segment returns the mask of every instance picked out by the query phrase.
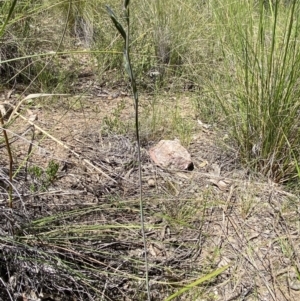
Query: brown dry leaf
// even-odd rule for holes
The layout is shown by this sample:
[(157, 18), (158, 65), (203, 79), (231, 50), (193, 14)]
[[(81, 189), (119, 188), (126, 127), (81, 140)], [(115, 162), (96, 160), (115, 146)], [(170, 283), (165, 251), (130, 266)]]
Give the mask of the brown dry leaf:
[(11, 104), (5, 101), (1, 103), (0, 107), (0, 111), (2, 115), (3, 118), (8, 118), (10, 115), (12, 111), (12, 107)]
[(208, 161), (204, 160), (206, 161), (202, 161), (199, 165), (200, 168), (203, 168), (208, 165)]
[(39, 299), (37, 295), (34, 291), (31, 291), (30, 294), (30, 298), (31, 300), (35, 300), (40, 301), (40, 297)]
[(208, 129), (212, 126), (210, 124), (206, 124), (202, 122), (202, 121), (198, 119), (197, 121), (200, 127), (202, 127), (206, 129)]
[(160, 237), (161, 235), (161, 240), (164, 240), (167, 236), (169, 239), (170, 235), (170, 229), (168, 225), (166, 225), (162, 228), (161, 233)]
[(38, 120), (37, 114), (32, 114), (34, 115), (30, 115), (28, 119), (29, 121), (33, 122), (37, 120)]
[(0, 111), (2, 116), (5, 116), (7, 111), (4, 105), (1, 104), (0, 107)]
[(125, 180), (128, 180), (130, 176), (134, 169), (132, 167), (126, 174), (124, 177)]
[(9, 283), (12, 288), (15, 288), (17, 284), (17, 282), (16, 275), (15, 277), (14, 275), (9, 278)]
[(156, 249), (153, 245), (152, 243), (149, 248), (149, 254), (153, 256), (153, 257), (157, 257), (157, 254)]
[(222, 191), (227, 191), (230, 187), (232, 184), (232, 182), (227, 180), (223, 180), (209, 179), (209, 181), (219, 188)]
[(300, 291), (300, 283), (296, 273), (294, 272), (296, 271), (291, 271), (289, 274), (288, 282), (289, 286), (292, 290), (299, 291)]
[(16, 89), (10, 89), (12, 90), (8, 91), (7, 96), (8, 99), (10, 99), (12, 94), (15, 90)]

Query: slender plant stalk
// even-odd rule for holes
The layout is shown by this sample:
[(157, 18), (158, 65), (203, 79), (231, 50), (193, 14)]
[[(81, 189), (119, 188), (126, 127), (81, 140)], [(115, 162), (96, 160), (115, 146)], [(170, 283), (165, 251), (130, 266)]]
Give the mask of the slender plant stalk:
[(12, 176), (13, 160), (10, 146), (4, 122), (3, 117), (1, 111), (0, 112), (0, 121), (3, 129), (3, 133), (7, 150), (8, 151), (9, 161), (9, 186), (8, 195), (9, 199), (8, 201), (8, 205), (11, 209), (13, 207), (12, 200)]
[(147, 251), (147, 244), (145, 232), (144, 219), (143, 207), (142, 184), (142, 178), (141, 155), (141, 151), (139, 129), (139, 115), (138, 106), (139, 102), (137, 89), (135, 77), (133, 73), (130, 57), (129, 51), (130, 51), (129, 39), (130, 35), (130, 17), (129, 4), (130, 0), (124, 0), (124, 9), (126, 24), (126, 33), (123, 27), (118, 21), (113, 11), (107, 6), (107, 10), (115, 26), (125, 41), (124, 58), (125, 69), (129, 77), (132, 91), (134, 99), (135, 115), (135, 126), (137, 146), (138, 158), (139, 180), (140, 209), (140, 217), (144, 248), (145, 267), (146, 273), (145, 277), (146, 279), (146, 286), (148, 301), (152, 300), (150, 296), (149, 275), (149, 271)]
[[(8, 195), (9, 199), (8, 201), (8, 205), (11, 209), (13, 207), (12, 200), (12, 170), (13, 162), (11, 150), (6, 130), (5, 131), (5, 126), (2, 114), (0, 111), (0, 122), (3, 128), (3, 133), (9, 157), (9, 188)], [(0, 30), (0, 38), (2, 37), (5, 31), (6, 26), (7, 26), (9, 21), (11, 18), (18, 0), (13, 0), (11, 3), (9, 11), (7, 16)]]

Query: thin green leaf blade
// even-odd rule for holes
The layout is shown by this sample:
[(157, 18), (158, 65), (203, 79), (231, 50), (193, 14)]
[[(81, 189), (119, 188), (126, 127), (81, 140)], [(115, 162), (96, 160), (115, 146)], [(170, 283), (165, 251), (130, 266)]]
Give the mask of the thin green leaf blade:
[(123, 56), (124, 62), (124, 68), (129, 77), (131, 81), (133, 80), (132, 77), (131, 67), (129, 62), (128, 59), (127, 53), (125, 49), (124, 52)]
[(7, 25), (13, 13), (15, 6), (17, 2), (17, 0), (14, 0), (11, 5), (9, 12), (5, 21), (0, 31), (0, 36), (1, 38)]
[(119, 23), (115, 14), (110, 7), (106, 5), (106, 8), (108, 13), (114, 24), (116, 28), (122, 36), (125, 41), (126, 39), (126, 34), (124, 29), (123, 26)]
[(189, 284), (181, 289), (177, 292), (173, 294), (163, 301), (170, 301), (179, 296), (185, 292), (198, 285), (213, 278), (214, 278), (223, 272), (228, 268), (229, 268), (229, 265), (227, 265), (212, 272)]

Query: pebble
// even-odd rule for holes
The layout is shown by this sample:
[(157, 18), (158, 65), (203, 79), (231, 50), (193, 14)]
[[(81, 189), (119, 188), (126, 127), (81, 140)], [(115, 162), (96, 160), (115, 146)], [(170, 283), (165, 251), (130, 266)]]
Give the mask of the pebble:
[(155, 187), (155, 180), (151, 178), (151, 179), (148, 180), (148, 186), (151, 187)]

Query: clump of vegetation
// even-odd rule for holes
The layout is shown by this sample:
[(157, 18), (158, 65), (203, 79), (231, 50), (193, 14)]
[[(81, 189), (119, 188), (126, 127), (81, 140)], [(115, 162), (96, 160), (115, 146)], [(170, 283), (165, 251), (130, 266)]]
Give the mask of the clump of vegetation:
[(122, 113), (125, 107), (125, 103), (126, 102), (122, 101), (121, 102), (117, 104), (117, 106), (110, 115), (106, 115), (103, 119), (103, 133), (112, 132), (119, 134), (124, 134), (128, 132), (129, 125), (127, 120), (127, 122), (122, 121)]
[(53, 160), (50, 160), (45, 170), (44, 169), (40, 167), (35, 165), (28, 168), (28, 172), (31, 176), (31, 182), (30, 188), (32, 192), (42, 192), (47, 191), (48, 188), (53, 184), (56, 179), (58, 170), (59, 168), (59, 164)]
[[(69, 55), (69, 61), (64, 60), (57, 52), (62, 52), (70, 39), (67, 35), (64, 35), (64, 21), (56, 19), (57, 14), (53, 14), (53, 3), (49, 2), (35, 1), (27, 1), (23, 0), (17, 2), (8, 21), (1, 37), (0, 51), (1, 59), (0, 73), (1, 77), (0, 84), (5, 86), (16, 87), (20, 90), (29, 89), (33, 91), (46, 92), (52, 91), (60, 92), (69, 90), (70, 82), (76, 79), (74, 70), (68, 70), (74, 63)], [(12, 6), (7, 2), (2, 2), (1, 7), (3, 16), (7, 16)]]
[(224, 112), (228, 117), (227, 121), (231, 128), (233, 136), (237, 142), (241, 158), (253, 168), (277, 182), (282, 182), (290, 180), (298, 175), (297, 168), (300, 157), (299, 149), (300, 139), (299, 131), (300, 127), (299, 121), (300, 71), (300, 21), (298, 17), (300, 8), (299, 3), (295, 1), (285, 4), (277, 0), (268, 5), (262, 1), (258, 2), (254, 1), (234, 3), (230, 1), (220, 3), (216, 2), (214, 6), (215, 19), (219, 26), (217, 32), (220, 39), (224, 57), (224, 68), (218, 70), (219, 79), (214, 87), (215, 93)]

